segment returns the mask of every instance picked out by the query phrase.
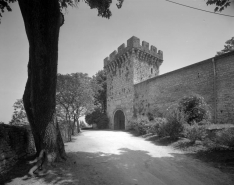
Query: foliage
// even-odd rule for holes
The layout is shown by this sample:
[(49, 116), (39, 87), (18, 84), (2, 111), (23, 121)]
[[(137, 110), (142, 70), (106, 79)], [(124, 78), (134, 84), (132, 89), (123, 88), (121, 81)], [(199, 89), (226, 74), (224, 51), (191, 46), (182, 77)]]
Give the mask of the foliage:
[(209, 5), (215, 5), (216, 6), (214, 10), (216, 12), (217, 11), (221, 12), (222, 11), (229, 6), (230, 6), (231, 2), (231, 0), (205, 0), (207, 1), (206, 4)]
[(192, 142), (190, 143), (195, 143), (196, 140), (202, 140), (207, 136), (206, 127), (203, 125), (199, 125), (195, 122), (194, 124), (190, 125), (186, 125), (185, 128), (184, 133), (185, 137), (189, 139)]
[(11, 125), (29, 125), (29, 123), (27, 117), (26, 112), (24, 108), (23, 101), (22, 99), (18, 99), (18, 101), (17, 99), (13, 106), (14, 108), (14, 110), (11, 121), (8, 123)]
[(99, 73), (94, 74), (96, 75), (92, 77), (92, 81), (91, 81), (94, 93), (94, 102), (95, 106), (100, 107), (102, 111), (102, 112), (106, 112), (107, 104), (107, 89), (106, 74), (105, 70), (101, 70), (97, 72)]
[[(110, 18), (112, 14), (110, 10), (110, 6), (112, 2), (111, 0), (84, 0), (85, 3), (92, 9), (97, 9), (98, 11), (98, 16), (99, 16), (110, 19), (108, 18)], [(58, 0), (60, 11), (62, 11), (62, 9), (66, 9), (69, 6), (73, 6), (71, 7), (77, 6), (77, 4), (82, 0)], [(9, 4), (12, 3), (16, 2), (18, 0), (0, 0), (0, 17), (2, 17), (2, 14), (5, 10), (12, 11), (12, 10)], [(118, 4), (116, 4), (117, 8), (121, 8), (124, 0), (117, 0), (118, 2)], [(1, 22), (1, 18), (0, 20)]]
[(56, 95), (57, 109), (58, 119), (64, 119), (69, 120), (74, 119), (78, 120), (78, 118), (84, 115), (88, 110), (92, 109), (93, 101), (93, 92), (90, 81), (91, 79), (87, 74), (79, 73), (75, 73), (71, 74), (65, 74), (67, 75), (58, 74), (57, 80)]
[(150, 128), (148, 127), (150, 127), (148, 118), (143, 116), (138, 116), (140, 117), (134, 118), (130, 121), (130, 125), (131, 129), (132, 129), (138, 132), (139, 135), (143, 135), (147, 133), (147, 132)]
[(173, 105), (167, 109), (167, 111), (164, 115), (167, 121), (160, 125), (159, 126), (158, 135), (162, 137), (169, 136), (175, 139), (179, 137), (184, 130), (185, 118), (185, 117), (184, 113), (179, 110), (177, 105)]
[(93, 90), (90, 83), (91, 79), (87, 74), (79, 73), (73, 73), (71, 74), (65, 74), (67, 75), (58, 74), (57, 80), (56, 95), (56, 109), (57, 121), (59, 122), (63, 122), (65, 121), (69, 123), (70, 128), (69, 133), (71, 129), (72, 135), (76, 134), (75, 133), (76, 125), (77, 122), (77, 127), (78, 133), (80, 130), (78, 122), (79, 117), (84, 116), (85, 113), (93, 109)]
[(79, 123), (81, 128), (85, 128), (86, 126), (85, 122), (81, 120), (80, 123)]
[[(61, 11), (69, 6), (76, 6), (81, 0), (60, 0), (56, 1), (34, 0), (18, 0), (20, 9), (22, 15), (29, 44), (30, 52), (29, 51), (28, 74), (28, 78), (25, 89), (23, 99), (26, 112), (32, 128), (35, 144), (38, 156), (42, 149), (46, 149), (47, 156), (50, 162), (66, 158), (64, 147), (60, 132), (58, 127), (54, 121), (55, 116), (56, 94), (57, 64), (58, 66), (58, 45), (60, 26), (62, 26), (64, 22), (64, 17)], [(112, 0), (83, 0), (91, 9), (98, 9), (98, 15), (109, 19), (111, 15), (110, 7)], [(9, 3), (16, 1), (14, 0), (0, 0), (0, 11), (2, 12), (6, 9), (10, 11)], [(123, 0), (118, 0), (117, 8), (121, 8)], [(81, 111), (76, 108), (76, 112), (73, 112), (77, 115), (77, 110)], [(78, 107), (84, 107), (83, 105)]]
[(148, 133), (160, 135), (160, 125), (162, 125), (166, 123), (167, 122), (166, 118), (162, 118), (158, 117), (150, 121), (148, 125), (149, 125), (149, 129), (147, 131)]
[(198, 123), (204, 120), (210, 120), (211, 116), (209, 109), (209, 107), (205, 101), (203, 97), (195, 95), (191, 96), (190, 96), (182, 98), (179, 102), (178, 109), (180, 112), (184, 114), (184, 118), (187, 123), (192, 124), (194, 121)]
[(226, 41), (224, 47), (224, 49), (218, 52), (217, 52), (216, 56), (221, 55), (228, 52), (234, 51), (234, 37), (232, 37), (232, 38)]
[(86, 114), (85, 119), (86, 122), (90, 125), (96, 124), (98, 129), (106, 129), (108, 126), (109, 121), (107, 116), (105, 112), (104, 114), (100, 108), (97, 108), (91, 113)]
[(232, 129), (228, 128), (230, 129), (224, 129), (216, 133), (216, 135), (214, 139), (214, 142), (219, 145), (230, 147), (234, 148), (234, 131), (233, 127)]
[(147, 117), (143, 116), (140, 116), (131, 120), (130, 122), (131, 128), (135, 130), (141, 135), (143, 135), (149, 133), (156, 134), (160, 137), (164, 137), (169, 136), (173, 138), (176, 138), (180, 136), (184, 129), (184, 120), (183, 113), (180, 112), (177, 107), (173, 106), (169, 108), (165, 114), (165, 118), (159, 117), (152, 117), (152, 115), (147, 115)]

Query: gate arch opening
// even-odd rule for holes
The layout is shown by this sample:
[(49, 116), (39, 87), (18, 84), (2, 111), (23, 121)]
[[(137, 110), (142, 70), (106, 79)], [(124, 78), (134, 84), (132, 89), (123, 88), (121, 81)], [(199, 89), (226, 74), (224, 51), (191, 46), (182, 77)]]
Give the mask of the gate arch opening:
[(125, 130), (125, 116), (122, 110), (117, 110), (114, 115), (114, 130)]

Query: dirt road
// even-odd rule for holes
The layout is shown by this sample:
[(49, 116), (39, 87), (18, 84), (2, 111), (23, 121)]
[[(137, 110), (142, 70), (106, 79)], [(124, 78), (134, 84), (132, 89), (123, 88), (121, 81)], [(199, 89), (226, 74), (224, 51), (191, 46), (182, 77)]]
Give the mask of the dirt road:
[(44, 174), (33, 178), (23, 177), (13, 179), (9, 184), (48, 184), (101, 185), (219, 185), (234, 184), (231, 180), (229, 176), (214, 168), (197, 160), (186, 157), (185, 155), (168, 147), (158, 146), (139, 137), (136, 137), (127, 132), (109, 131), (84, 131), (79, 135), (74, 137), (72, 142), (64, 144), (69, 157), (66, 163), (59, 163), (56, 169), (52, 168)]

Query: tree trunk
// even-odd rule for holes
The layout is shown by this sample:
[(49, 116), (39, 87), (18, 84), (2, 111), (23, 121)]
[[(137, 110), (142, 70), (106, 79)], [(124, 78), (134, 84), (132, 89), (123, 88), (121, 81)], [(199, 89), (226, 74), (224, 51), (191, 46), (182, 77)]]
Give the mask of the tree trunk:
[(73, 121), (72, 130), (72, 135), (75, 135), (75, 126), (76, 118), (74, 113), (73, 117)]
[(29, 43), (29, 54), (28, 73), (28, 77), (23, 98), (25, 108), (34, 138), (37, 152), (38, 155), (42, 149), (45, 149), (48, 161), (51, 162), (61, 159), (65, 159), (66, 154), (65, 153), (64, 146), (59, 129), (55, 119), (56, 116), (55, 111), (55, 107), (56, 103), (55, 99), (57, 75), (58, 49), (58, 45), (59, 31), (62, 17), (59, 8), (58, 0), (18, 0), (25, 26), (27, 36)]
[(77, 119), (77, 132), (80, 133), (80, 126), (78, 116)]

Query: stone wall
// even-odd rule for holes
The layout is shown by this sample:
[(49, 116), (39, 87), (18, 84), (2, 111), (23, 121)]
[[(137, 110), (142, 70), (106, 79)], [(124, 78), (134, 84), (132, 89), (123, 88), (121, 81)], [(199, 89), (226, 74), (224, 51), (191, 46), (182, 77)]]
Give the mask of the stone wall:
[(131, 59), (128, 59), (119, 67), (114, 70), (107, 73), (107, 103), (107, 112), (110, 122), (109, 128), (114, 129), (114, 115), (117, 110), (122, 110), (124, 114), (126, 119), (125, 123), (127, 123), (127, 121), (131, 119), (132, 115), (131, 113), (133, 109), (133, 75), (132, 64)]
[(150, 112), (159, 115), (163, 112), (170, 106), (175, 103), (180, 99), (185, 96), (193, 95), (194, 94), (203, 96), (210, 107), (212, 114), (213, 122), (220, 123), (233, 123), (234, 119), (234, 51), (221, 56), (215, 57), (165, 74), (149, 79), (134, 86), (134, 115), (145, 115)]
[(163, 54), (161, 50), (157, 51), (157, 49), (154, 45), (149, 48), (149, 43), (144, 41), (140, 45), (140, 39), (134, 36), (127, 40), (127, 48), (124, 43), (118, 47), (118, 52), (116, 51), (112, 52), (104, 61), (104, 67), (107, 73), (107, 114), (110, 121), (109, 128), (115, 129), (114, 122), (114, 116), (116, 111), (120, 110), (124, 113), (125, 117), (125, 129), (129, 128), (128, 122), (132, 118), (133, 114), (134, 85), (134, 84), (153, 77), (158, 75), (158, 69), (162, 62)]
[(33, 137), (31, 132), (28, 126), (12, 126), (4, 124), (0, 124), (0, 175), (6, 173), (18, 160), (19, 159), (35, 153), (35, 149)]

